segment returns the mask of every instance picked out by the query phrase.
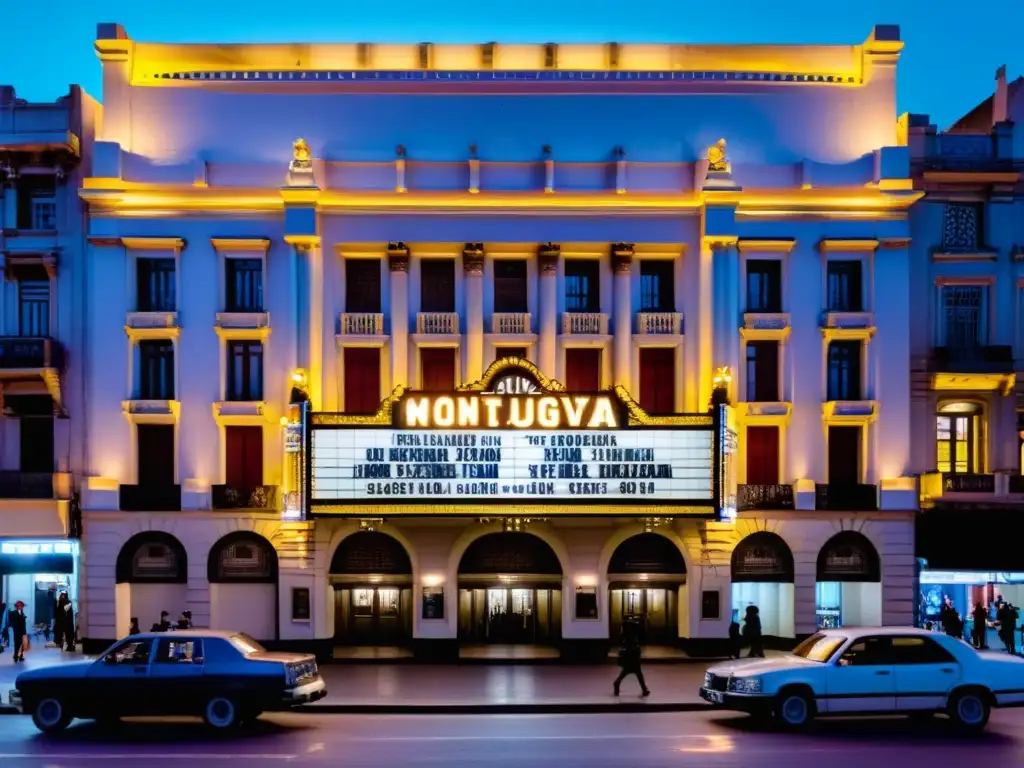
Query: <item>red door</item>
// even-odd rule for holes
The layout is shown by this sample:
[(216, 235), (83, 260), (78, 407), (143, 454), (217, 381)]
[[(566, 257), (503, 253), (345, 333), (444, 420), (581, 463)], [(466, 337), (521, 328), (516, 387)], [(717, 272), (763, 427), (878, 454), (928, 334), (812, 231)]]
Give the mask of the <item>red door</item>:
[(251, 490), (263, 484), (263, 431), (261, 427), (249, 426), (230, 426), (225, 428), (226, 434), (226, 484), (234, 489)]
[(672, 414), (675, 410), (675, 350), (671, 348), (646, 348), (640, 350), (640, 406), (650, 414)]
[(439, 392), (453, 392), (456, 387), (455, 369), (456, 365), (456, 348), (425, 348), (420, 351), (422, 387), (424, 391)]
[(571, 392), (597, 392), (600, 388), (601, 350), (586, 348), (568, 348), (565, 352), (566, 389)]
[(752, 485), (775, 485), (779, 483), (779, 430), (777, 426), (755, 426), (747, 428), (747, 457), (746, 464), (747, 474), (746, 483)]
[(345, 412), (355, 414), (371, 414), (376, 412), (380, 406), (380, 347), (345, 347), (344, 352), (344, 396)]

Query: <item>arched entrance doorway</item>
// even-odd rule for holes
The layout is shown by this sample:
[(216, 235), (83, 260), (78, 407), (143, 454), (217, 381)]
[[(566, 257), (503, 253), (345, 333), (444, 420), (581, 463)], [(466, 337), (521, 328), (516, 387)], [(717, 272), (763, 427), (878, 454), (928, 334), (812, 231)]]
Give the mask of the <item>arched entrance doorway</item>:
[(882, 601), (879, 557), (874, 545), (862, 534), (855, 531), (843, 531), (830, 538), (820, 550), (817, 558), (816, 587), (816, 615), (818, 628), (833, 628), (845, 626), (880, 626), (882, 622)]
[(669, 539), (659, 534), (649, 532), (632, 536), (617, 546), (610, 559), (608, 569), (610, 596), (609, 630), (611, 639), (615, 641), (620, 637), (622, 625), (625, 621), (638, 621), (641, 627), (643, 642), (650, 644), (675, 644), (678, 639), (678, 606), (686, 597), (685, 586), (687, 573), (684, 559), (678, 547)]
[(335, 642), (346, 645), (402, 645), (411, 638), (412, 609), (412, 569), (410, 557), (400, 542), (386, 534), (373, 531), (361, 531), (344, 538), (336, 550), (332, 559), (329, 578), (334, 588)]
[(459, 596), (458, 634), (460, 640), (478, 643), (533, 643), (550, 644), (561, 638), (561, 600), (562, 569), (556, 554), (547, 543), (538, 537), (527, 533), (507, 532), (486, 534), (472, 542), (461, 558), (458, 570)]
[(794, 560), (790, 548), (780, 536), (770, 532), (762, 531), (748, 535), (737, 544), (731, 557), (732, 602), (733, 618), (741, 622), (748, 606), (758, 606), (763, 636), (795, 639)]
[(137, 618), (141, 629), (146, 630), (158, 622), (162, 611), (168, 611), (173, 622), (187, 607), (187, 556), (184, 547), (176, 537), (160, 531), (146, 531), (133, 536), (125, 542), (118, 554), (115, 571), (116, 579), (115, 606), (116, 636), (120, 638), (129, 635), (132, 618)]
[(250, 531), (239, 531), (224, 536), (213, 545), (208, 556), (208, 580), (210, 584), (210, 628), (242, 632), (258, 640), (278, 640), (278, 558), (273, 545), (263, 537)]

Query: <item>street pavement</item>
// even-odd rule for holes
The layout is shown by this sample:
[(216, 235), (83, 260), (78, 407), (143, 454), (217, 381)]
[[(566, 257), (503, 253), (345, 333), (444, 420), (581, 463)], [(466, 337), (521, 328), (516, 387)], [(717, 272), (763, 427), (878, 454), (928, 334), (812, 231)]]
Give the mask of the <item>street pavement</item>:
[(180, 721), (126, 722), (111, 730), (83, 722), (52, 738), (38, 735), (28, 717), (9, 717), (0, 720), (0, 764), (29, 768), (81, 768), (143, 765), (158, 768), (286, 764), (303, 768), (325, 768), (334, 765), (356, 768), (420, 766), (519, 768), (663, 768), (679, 766), (763, 768), (779, 766), (826, 765), (830, 768), (862, 768), (866, 765), (889, 766), (1019, 765), (1024, 757), (1024, 712), (1011, 710), (996, 712), (986, 734), (971, 738), (954, 736), (942, 717), (920, 726), (905, 719), (822, 721), (806, 734), (784, 734), (765, 729), (744, 716), (721, 713), (595, 715), (395, 716), (268, 715), (232, 736), (213, 735), (201, 725)]

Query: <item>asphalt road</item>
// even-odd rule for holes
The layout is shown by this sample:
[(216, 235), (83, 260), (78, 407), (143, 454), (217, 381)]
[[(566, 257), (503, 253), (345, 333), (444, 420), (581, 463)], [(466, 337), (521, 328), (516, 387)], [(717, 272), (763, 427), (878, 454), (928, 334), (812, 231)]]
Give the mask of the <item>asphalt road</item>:
[(0, 717), (0, 764), (28, 768), (115, 768), (120, 765), (165, 768), (242, 765), (252, 768), (276, 765), (314, 767), (378, 768), (382, 766), (448, 766), (656, 768), (693, 765), (703, 768), (820, 765), (836, 768), (895, 765), (1020, 765), (1024, 759), (1024, 709), (995, 713), (988, 733), (976, 738), (954, 737), (941, 717), (923, 725), (912, 725), (906, 719), (823, 721), (807, 734), (780, 734), (757, 728), (748, 718), (721, 713), (529, 716), (353, 716), (288, 714), (267, 716), (232, 737), (211, 736), (199, 723), (169, 720), (127, 723), (108, 731), (89, 723), (79, 723), (57, 737), (41, 737), (25, 716)]

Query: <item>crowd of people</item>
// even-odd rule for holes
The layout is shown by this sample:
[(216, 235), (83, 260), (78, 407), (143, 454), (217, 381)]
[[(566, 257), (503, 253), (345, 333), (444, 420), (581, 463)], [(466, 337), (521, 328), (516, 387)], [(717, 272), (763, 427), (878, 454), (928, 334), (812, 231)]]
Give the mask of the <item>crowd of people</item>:
[[(936, 622), (926, 622), (925, 627), (929, 629), (937, 629), (948, 635), (969, 641), (977, 650), (988, 650), (988, 628), (996, 629), (998, 637), (1004, 648), (1010, 654), (1017, 654), (1015, 637), (1020, 617), (1019, 608), (1006, 601), (999, 594), (991, 604), (985, 605), (977, 601), (969, 615), (970, 627), (964, 616), (958, 612), (951, 598), (946, 595), (940, 608)], [(1024, 625), (1021, 630), (1022, 647), (1024, 645)]]
[(37, 628), (48, 642), (52, 634), (53, 642), (58, 648), (72, 652), (76, 650), (77, 630), (72, 602), (66, 592), (61, 592), (53, 605), (53, 616), (51, 621), (38, 627), (29, 623), (25, 610), (25, 603), (19, 599), (15, 602), (13, 608), (9, 609), (7, 603), (0, 601), (0, 653), (4, 652), (9, 644), (13, 651), (14, 662), (24, 662), (24, 652), (30, 648), (30, 628)]

